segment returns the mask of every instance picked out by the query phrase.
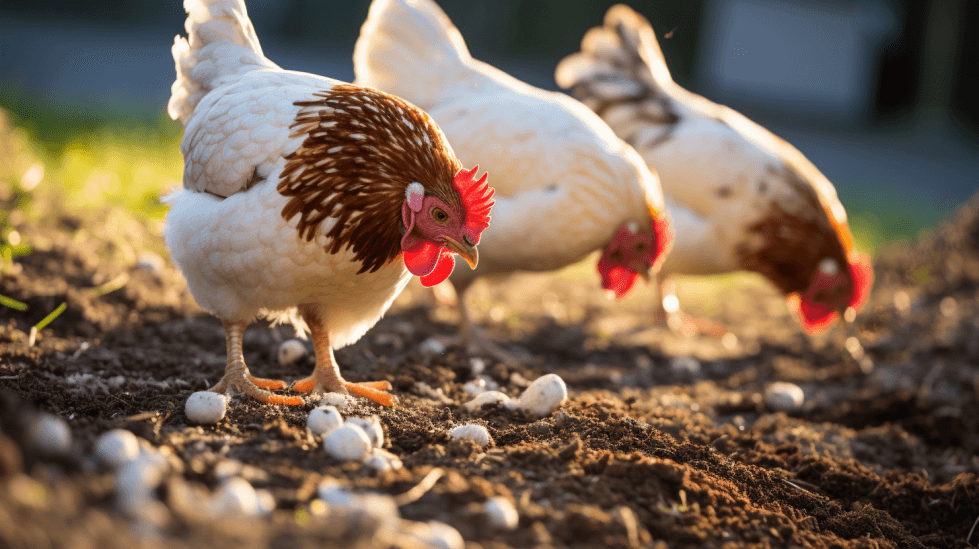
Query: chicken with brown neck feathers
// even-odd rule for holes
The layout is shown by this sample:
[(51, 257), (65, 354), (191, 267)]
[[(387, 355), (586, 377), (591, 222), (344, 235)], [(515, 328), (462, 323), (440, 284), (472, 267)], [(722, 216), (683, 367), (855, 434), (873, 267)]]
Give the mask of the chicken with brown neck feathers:
[[(270, 392), (289, 387), (296, 392), (329, 391), (351, 393), (391, 407), (396, 401), (388, 381), (353, 383), (342, 378), (332, 350), (353, 343), (378, 321), (414, 274), (426, 285), (435, 285), (452, 273), (457, 253), (475, 267), (480, 236), (488, 225), (493, 191), (475, 169), (464, 170), (439, 128), (426, 113), (395, 96), (310, 74), (284, 70), (265, 58), (241, 0), (186, 0), (188, 38), (177, 37), (173, 49), (177, 72), (168, 112), (185, 126), (181, 149), (185, 157), (184, 188), (165, 199), (170, 204), (165, 233), (166, 246), (198, 303), (225, 323), (228, 357), (225, 375), (211, 391), (222, 392), (235, 389), (262, 402), (299, 405), (303, 398)], [(292, 384), (252, 376), (242, 357), (242, 335), (248, 323), (260, 316), (292, 323), (299, 333), (311, 333), (317, 360), (313, 374)]]

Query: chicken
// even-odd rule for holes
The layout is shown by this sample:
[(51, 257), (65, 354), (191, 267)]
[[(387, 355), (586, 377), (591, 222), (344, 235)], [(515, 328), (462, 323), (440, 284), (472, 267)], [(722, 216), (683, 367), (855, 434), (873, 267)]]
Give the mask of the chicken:
[(262, 402), (299, 405), (303, 399), (268, 392), (286, 388), (285, 382), (252, 377), (242, 357), (242, 335), (248, 323), (258, 316), (292, 322), (300, 333), (311, 333), (317, 361), (312, 375), (291, 385), (292, 390), (349, 392), (391, 407), (395, 402), (389, 382), (349, 383), (341, 377), (332, 350), (355, 342), (381, 317), (414, 274), (429, 286), (444, 280), (453, 269), (455, 252), (475, 267), (480, 234), (488, 225), (493, 191), (475, 169), (464, 170), (439, 128), (422, 110), (390, 95), (315, 75), (284, 70), (265, 58), (242, 0), (187, 0), (187, 39), (177, 36), (173, 49), (177, 74), (167, 112), (185, 126), (181, 147), (185, 162), (182, 189), (166, 198), (170, 205), (164, 236), (171, 257), (183, 273), (198, 304), (224, 321), (228, 357), (225, 375), (211, 391), (224, 392), (232, 387)]
[(442, 10), (431, 0), (374, 0), (354, 52), (355, 82), (403, 97), (429, 112), (446, 134), (464, 163), (476, 159), (493, 174), (496, 193), (493, 227), (487, 231), (480, 246), (481, 259), (478, 270), (454, 272), (449, 280), (456, 290), (461, 318), (461, 335), (468, 347), (504, 360), (515, 358), (476, 332), (465, 305), (465, 291), (477, 277), (519, 271), (547, 271), (578, 262), (596, 250), (603, 250), (598, 265), (603, 287), (621, 297), (626, 294), (640, 276), (656, 270), (666, 254), (672, 235), (658, 181), (635, 151), (616, 136), (604, 122), (584, 105), (564, 94), (537, 89), (471, 57), (461, 35)]
[[(855, 250), (844, 209), (831, 182), (797, 149), (737, 112), (681, 88), (672, 79), (649, 21), (623, 4), (608, 10), (602, 27), (591, 28), (582, 40), (581, 52), (566, 57), (556, 68), (556, 82), (598, 113), (621, 138), (634, 146), (650, 166), (659, 173), (678, 237), (660, 273), (702, 275), (744, 270), (760, 273), (784, 293), (807, 332), (822, 331), (850, 307), (857, 311), (866, 301), (873, 277), (867, 257)], [(677, 310), (676, 296), (662, 295), (668, 309)]]

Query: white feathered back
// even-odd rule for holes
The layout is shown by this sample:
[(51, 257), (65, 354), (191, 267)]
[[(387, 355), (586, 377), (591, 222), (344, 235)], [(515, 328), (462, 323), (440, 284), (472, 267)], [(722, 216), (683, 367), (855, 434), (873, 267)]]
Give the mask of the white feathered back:
[(230, 81), (237, 76), (256, 68), (278, 68), (265, 57), (257, 36), (250, 20), (243, 0), (185, 0), (184, 7), (188, 14), (185, 26), (188, 38), (177, 36), (172, 49), (177, 76), (172, 86), (172, 94), (168, 104), (168, 115), (185, 125), (198, 102), (210, 91)]
[[(414, 0), (374, 0), (354, 50), (354, 64), (359, 84), (381, 90), (406, 98), (419, 107), (426, 110), (439, 103), (442, 93), (453, 83), (468, 76), (472, 59), (459, 31), (440, 8), (432, 2), (421, 2)], [(401, 78), (405, 74), (415, 74), (415, 78)]]

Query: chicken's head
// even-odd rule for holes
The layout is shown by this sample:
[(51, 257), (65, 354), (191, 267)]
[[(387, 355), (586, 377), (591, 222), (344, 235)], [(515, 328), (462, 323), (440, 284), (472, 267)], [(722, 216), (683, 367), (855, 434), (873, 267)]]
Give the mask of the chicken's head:
[(866, 303), (873, 280), (873, 273), (868, 257), (854, 250), (850, 255), (846, 271), (841, 269), (838, 262), (831, 258), (824, 258), (818, 265), (809, 288), (803, 293), (789, 297), (789, 305), (797, 314), (805, 330), (811, 333), (825, 330), (849, 308), (858, 310)]
[(637, 223), (631, 222), (621, 226), (616, 232), (611, 242), (604, 250), (597, 267), (602, 279), (603, 289), (614, 293), (615, 297), (620, 298), (626, 295), (636, 282), (637, 277), (641, 276), (648, 280), (651, 272), (658, 269), (672, 243), (672, 229), (668, 219), (663, 215), (653, 216), (653, 234), (638, 227)]
[(422, 184), (415, 182), (408, 185), (402, 207), (402, 221), (406, 230), (401, 241), (405, 264), (411, 273), (420, 277), (422, 284), (427, 287), (433, 286), (443, 281), (451, 274), (455, 263), (453, 254), (459, 254), (475, 270), (478, 259), (477, 245), (482, 232), (489, 226), (489, 213), (493, 204), (494, 189), (487, 184), (487, 172), (478, 180), (474, 177), (478, 170), (477, 166), (470, 170), (460, 169), (455, 176), (453, 182), (459, 201), (445, 200), (437, 195), (428, 193)]

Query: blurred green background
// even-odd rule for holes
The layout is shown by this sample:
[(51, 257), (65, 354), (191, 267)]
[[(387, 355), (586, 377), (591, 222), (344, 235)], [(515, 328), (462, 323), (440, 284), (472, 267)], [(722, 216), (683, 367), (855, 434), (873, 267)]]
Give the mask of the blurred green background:
[[(979, 37), (970, 31), (979, 18), (979, 1), (825, 0), (770, 2), (758, 0), (637, 0), (629, 3), (652, 21), (674, 78), (687, 88), (742, 111), (796, 145), (832, 180), (849, 212), (858, 241), (871, 251), (887, 241), (908, 237), (946, 217), (979, 187), (979, 70)], [(20, 192), (0, 176), (0, 199), (6, 206), (5, 218), (19, 204), (20, 213), (44, 221), (44, 207), (27, 208), (25, 201), (54, 204), (60, 199), (81, 215), (118, 207), (134, 213), (156, 231), (165, 213), (158, 194), (181, 181), (180, 126), (164, 115), (174, 72), (170, 49), (174, 35), (183, 32), (184, 13), (180, 1), (120, 0), (50, 1), (4, 0), (0, 5), (0, 108), (7, 111), (35, 159), (16, 169), (35, 170), (13, 174), (14, 186), (31, 186), (31, 193)], [(576, 51), (586, 29), (599, 24), (611, 1), (575, 0), (444, 0), (439, 3), (462, 32), (473, 55), (538, 86), (554, 90), (553, 70), (559, 59)], [(366, 1), (281, 0), (247, 3), (266, 54), (283, 67), (352, 80), (351, 52), (370, 3)], [(8, 170), (18, 163), (7, 157)]]

